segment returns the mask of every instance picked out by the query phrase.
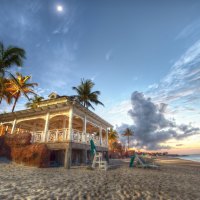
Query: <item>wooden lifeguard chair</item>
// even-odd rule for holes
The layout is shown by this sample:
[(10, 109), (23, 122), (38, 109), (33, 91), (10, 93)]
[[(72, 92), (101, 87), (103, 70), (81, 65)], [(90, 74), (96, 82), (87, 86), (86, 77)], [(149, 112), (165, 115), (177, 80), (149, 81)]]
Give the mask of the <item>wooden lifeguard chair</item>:
[(92, 168), (95, 169), (96, 167), (96, 166), (100, 169), (107, 170), (108, 166), (107, 165), (107, 161), (103, 161), (102, 157), (102, 153), (98, 152), (96, 152), (94, 156), (93, 163), (92, 164)]

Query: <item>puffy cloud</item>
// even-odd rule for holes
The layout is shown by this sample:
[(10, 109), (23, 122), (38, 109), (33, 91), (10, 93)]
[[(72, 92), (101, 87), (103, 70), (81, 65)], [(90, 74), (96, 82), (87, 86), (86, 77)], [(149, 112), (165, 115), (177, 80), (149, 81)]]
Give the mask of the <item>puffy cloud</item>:
[(124, 124), (116, 129), (121, 133), (128, 127), (134, 131), (134, 138), (137, 142), (136, 146), (142, 148), (150, 149), (154, 150), (159, 149), (167, 149), (171, 147), (167, 145), (166, 146), (160, 145), (165, 142), (170, 139), (175, 139), (179, 140), (200, 133), (200, 129), (196, 128), (191, 125), (181, 124), (183, 125), (177, 125), (175, 121), (167, 119), (165, 115), (165, 112), (167, 105), (162, 103), (162, 104), (157, 105), (153, 102), (152, 102), (151, 98), (147, 98), (141, 93), (136, 91), (132, 93), (131, 100), (132, 108), (128, 112), (132, 119), (134, 124), (131, 126)]

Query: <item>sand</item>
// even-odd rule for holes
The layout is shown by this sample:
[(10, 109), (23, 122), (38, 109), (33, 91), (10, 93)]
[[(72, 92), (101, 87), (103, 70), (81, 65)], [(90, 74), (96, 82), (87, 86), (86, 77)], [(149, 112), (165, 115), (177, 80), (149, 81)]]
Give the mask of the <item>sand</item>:
[(75, 168), (68, 170), (62, 168), (46, 168), (40, 169), (31, 167), (27, 167), (10, 163), (5, 160), (0, 159), (0, 199), (70, 199), (92, 199), (90, 200), (99, 199), (111, 199), (115, 200), (122, 199), (178, 199), (183, 200), (200, 199), (200, 163), (197, 163), (189, 161), (183, 161), (179, 159), (162, 158), (157, 161), (161, 166), (160, 170), (144, 169), (136, 168), (130, 169), (125, 161), (117, 161), (123, 165), (117, 168), (106, 171), (93, 170), (89, 170), (85, 167)]

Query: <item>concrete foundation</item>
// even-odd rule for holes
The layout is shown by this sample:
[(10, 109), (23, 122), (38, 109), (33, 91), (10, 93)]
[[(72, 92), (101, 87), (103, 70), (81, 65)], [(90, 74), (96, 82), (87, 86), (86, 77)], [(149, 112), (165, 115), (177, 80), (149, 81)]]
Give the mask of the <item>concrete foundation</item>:
[[(70, 169), (71, 165), (75, 165), (86, 164), (89, 162), (91, 162), (90, 149), (90, 145), (88, 144), (79, 143), (69, 142), (60, 142), (58, 143), (46, 143), (48, 148), (51, 150), (51, 159), (58, 163), (58, 165), (62, 165), (63, 166), (67, 169)], [(108, 161), (108, 148), (99, 146), (96, 147), (97, 151), (97, 152), (101, 152), (103, 153), (103, 157)]]

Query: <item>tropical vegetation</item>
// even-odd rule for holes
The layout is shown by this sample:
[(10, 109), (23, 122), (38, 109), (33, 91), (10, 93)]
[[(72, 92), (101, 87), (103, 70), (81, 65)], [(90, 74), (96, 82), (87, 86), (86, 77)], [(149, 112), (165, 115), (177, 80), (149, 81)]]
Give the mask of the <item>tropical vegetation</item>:
[(131, 135), (132, 136), (134, 136), (134, 132), (129, 128), (126, 128), (123, 134), (121, 134), (125, 137), (127, 137), (128, 145), (128, 150), (129, 148), (129, 144)]
[(12, 102), (12, 97), (10, 93), (6, 90), (6, 83), (8, 83), (8, 79), (1, 77), (0, 78), (0, 105), (3, 99), (4, 100), (8, 103), (6, 104), (11, 104)]
[(112, 128), (111, 128), (108, 133), (108, 138), (109, 148), (112, 150), (114, 150), (115, 146), (115, 143), (118, 143), (118, 139), (119, 137), (117, 131)]
[(23, 61), (25, 58), (25, 54), (26, 54), (24, 49), (14, 46), (8, 46), (7, 49), (1, 41), (0, 43), (0, 76), (3, 77), (4, 77), (6, 72), (13, 66), (16, 66), (21, 67), (23, 65)]
[(13, 109), (12, 107), (12, 111), (13, 113), (17, 102), (19, 98), (23, 95), (29, 100), (28, 94), (35, 94), (35, 93), (32, 88), (35, 86), (37, 86), (37, 83), (30, 83), (29, 81), (31, 77), (32, 76), (24, 76), (21, 74), (17, 72), (16, 75), (16, 77), (12, 75), (11, 74), (11, 79), (8, 79), (7, 83), (5, 85), (6, 89), (5, 90), (10, 93), (11, 96), (14, 100)]
[(30, 101), (26, 103), (26, 107), (29, 108), (37, 108), (39, 104), (43, 99), (44, 101), (44, 98), (40, 96), (36, 95), (34, 95), (34, 98), (30, 98)]
[(3, 99), (8, 105), (14, 102), (12, 109), (12, 112), (14, 112), (15, 107), (20, 97), (23, 95), (29, 100), (30, 100), (28, 94), (35, 94), (34, 90), (33, 92), (33, 87), (37, 85), (37, 83), (31, 83), (30, 80), (31, 76), (24, 76), (16, 71), (16, 75), (11, 74), (10, 70), (12, 66), (22, 67), (23, 65), (24, 60), (26, 57), (26, 53), (24, 49), (15, 46), (11, 46), (5, 47), (3, 43), (1, 41), (0, 43), (0, 103), (1, 105)]
[[(31, 83), (30, 80), (31, 76), (24, 76), (16, 71), (16, 75), (13, 75), (9, 70), (14, 66), (20, 67), (23, 66), (24, 59), (26, 58), (26, 54), (25, 50), (16, 46), (11, 46), (5, 47), (1, 41), (0, 44), (0, 105), (3, 99), (8, 105), (13, 103), (12, 112), (14, 112), (17, 103), (21, 96), (25, 96), (29, 102), (25, 104), (27, 108), (37, 108), (39, 103), (45, 98), (38, 96), (33, 89), (38, 83)], [(81, 79), (81, 84), (76, 87), (72, 87), (73, 90), (76, 91), (75, 99), (86, 108), (90, 108), (94, 109), (94, 105), (100, 105), (105, 106), (99, 99), (100, 91), (93, 91), (95, 84), (92, 80), (88, 79)], [(109, 136), (113, 142), (115, 141), (114, 137), (116, 137), (114, 133)], [(32, 94), (36, 95), (32, 98), (29, 98), (28, 94)]]
[(76, 87), (72, 87), (72, 89), (76, 91), (77, 95), (76, 94), (77, 99), (83, 106), (87, 108), (91, 107), (93, 110), (94, 108), (92, 104), (98, 105), (99, 104), (103, 106), (105, 105), (103, 103), (99, 101), (98, 96), (100, 95), (100, 91), (92, 91), (92, 90), (95, 85), (93, 81), (88, 79), (86, 80), (82, 79), (80, 85), (79, 85)]

